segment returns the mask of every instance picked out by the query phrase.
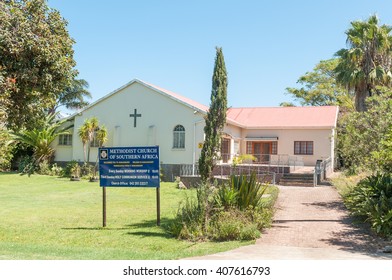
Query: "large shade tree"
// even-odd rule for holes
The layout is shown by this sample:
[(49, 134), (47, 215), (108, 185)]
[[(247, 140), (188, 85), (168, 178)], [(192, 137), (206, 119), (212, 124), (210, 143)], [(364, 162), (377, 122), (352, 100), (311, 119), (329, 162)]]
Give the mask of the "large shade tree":
[(387, 86), (391, 85), (392, 74), (391, 73), (392, 59), (391, 55), (392, 45), (392, 39), (391, 35), (392, 27), (385, 25), (380, 25), (378, 17), (374, 14), (366, 21), (353, 21), (350, 28), (346, 31), (347, 37), (347, 44), (349, 48), (339, 50), (335, 55), (340, 59), (339, 63), (335, 69), (337, 81), (355, 93), (355, 106), (357, 111), (366, 111), (366, 106), (365, 99), (370, 96), (377, 94), (377, 86)]
[(206, 124), (204, 128), (205, 135), (205, 139), (199, 160), (199, 170), (202, 180), (206, 181), (212, 177), (212, 171), (219, 154), (221, 142), (221, 134), (226, 121), (227, 105), (227, 74), (222, 48), (216, 48), (216, 54), (214, 70), (212, 80), (211, 102), (209, 110), (205, 119)]
[[(335, 69), (339, 62), (339, 59), (333, 58), (335, 59), (324, 60), (320, 61), (310, 72), (307, 72), (298, 79), (297, 83), (302, 86), (299, 88), (290, 87), (286, 88), (286, 93), (291, 95), (304, 106), (321, 106), (338, 105), (348, 110), (353, 109), (353, 96), (347, 89), (340, 84), (336, 82), (336, 76)], [(292, 104), (286, 102), (281, 104), (281, 106), (288, 106)]]
[(45, 114), (53, 107), (59, 94), (69, 87), (78, 73), (74, 68), (73, 49), (74, 40), (70, 37), (66, 28), (67, 24), (58, 11), (49, 8), (45, 0), (1, 0), (0, 5), (0, 106), (8, 112), (6, 123), (7, 127), (12, 129), (29, 128), (35, 128), (37, 120), (44, 118)]

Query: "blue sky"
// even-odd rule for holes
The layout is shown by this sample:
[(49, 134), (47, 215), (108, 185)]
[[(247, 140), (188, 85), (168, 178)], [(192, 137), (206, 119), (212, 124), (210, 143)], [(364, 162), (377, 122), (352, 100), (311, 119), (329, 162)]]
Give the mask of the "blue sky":
[(211, 82), (216, 46), (222, 46), (228, 73), (228, 104), (233, 107), (277, 106), (284, 101), (293, 101), (289, 95), (285, 95), (285, 88), (296, 86), (296, 82), (300, 76), (309, 71), (321, 60), (332, 58), (336, 51), (345, 47), (346, 36), (344, 32), (350, 27), (350, 22), (354, 20), (365, 20), (372, 14), (376, 13), (383, 24), (392, 25), (392, 0), (322, 0), (232, 1), (201, 0), (197, 1), (119, 0), (49, 0), (49, 6), (58, 9), (67, 22), (70, 35), (76, 42), (74, 47), (79, 77), (89, 82), (94, 101), (136, 78), (146, 81), (208, 105), (211, 91)]

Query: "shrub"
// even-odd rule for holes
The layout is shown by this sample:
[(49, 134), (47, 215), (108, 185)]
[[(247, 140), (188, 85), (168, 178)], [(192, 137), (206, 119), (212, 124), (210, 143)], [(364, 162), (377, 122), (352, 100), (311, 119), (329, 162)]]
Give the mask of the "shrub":
[(194, 198), (186, 197), (183, 203), (184, 204), (180, 204), (175, 220), (169, 225), (169, 232), (175, 236), (180, 239), (196, 240), (201, 239), (205, 236), (203, 229), (204, 212), (199, 206), (198, 202)]
[(215, 207), (227, 210), (228, 209), (236, 206), (237, 205), (238, 193), (235, 189), (232, 189), (229, 185), (225, 184), (223, 186), (219, 187), (214, 197), (214, 201)]
[(51, 175), (51, 171), (50, 166), (47, 160), (44, 160), (38, 163), (37, 173), (43, 175)]
[(77, 161), (73, 160), (68, 163), (67, 164), (63, 170), (61, 176), (66, 177), (71, 177), (72, 173), (72, 169), (75, 168), (75, 165), (79, 165), (79, 163)]
[(256, 224), (255, 224), (247, 217), (245, 213), (236, 208), (232, 208), (226, 211), (217, 212), (213, 218), (211, 223), (210, 232), (211, 238), (218, 241), (237, 240), (253, 240), (261, 236)]
[(63, 168), (59, 166), (55, 163), (54, 163), (51, 168), (50, 171), (50, 175), (55, 176), (61, 176), (63, 173)]
[(18, 165), (18, 172), (25, 174), (31, 175), (32, 174), (36, 171), (37, 167), (36, 168), (35, 160), (33, 156), (26, 155), (21, 158)]
[(345, 197), (345, 202), (348, 209), (355, 215), (366, 221), (369, 221), (373, 229), (378, 233), (385, 236), (392, 236), (392, 174), (379, 174), (377, 175), (370, 176), (360, 181)]
[[(80, 175), (83, 177), (90, 177), (94, 176), (94, 172), (95, 168), (94, 166), (88, 163), (84, 163), (80, 168)], [(73, 168), (75, 168), (74, 165)]]
[(274, 189), (269, 198), (262, 199), (262, 194), (266, 191), (267, 187), (256, 182), (256, 176), (254, 174), (248, 179), (245, 175), (240, 178), (232, 177), (231, 183), (227, 183), (215, 189), (211, 186), (207, 185), (202, 185), (197, 189), (196, 198), (191, 198), (187, 197), (184, 202), (178, 209), (176, 217), (169, 227), (169, 232), (177, 237), (181, 239), (186, 239), (194, 241), (208, 239), (221, 241), (230, 240), (252, 240), (260, 237), (260, 230), (270, 225), (273, 212), (272, 208), (277, 197), (277, 188)]
[(231, 177), (231, 189), (235, 190), (238, 194), (237, 203), (237, 207), (242, 210), (244, 210), (250, 207), (257, 208), (260, 204), (262, 196), (266, 190), (266, 186), (261, 184), (257, 181), (257, 177), (255, 172), (253, 172), (249, 178), (245, 175), (241, 175), (237, 176), (233, 175)]

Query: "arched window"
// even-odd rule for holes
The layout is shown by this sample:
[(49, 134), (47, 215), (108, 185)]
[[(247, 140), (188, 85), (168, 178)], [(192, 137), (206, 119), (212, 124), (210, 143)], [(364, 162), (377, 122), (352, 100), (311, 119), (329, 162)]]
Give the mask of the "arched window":
[(182, 125), (178, 125), (174, 128), (173, 133), (173, 149), (184, 149), (185, 147), (185, 129)]

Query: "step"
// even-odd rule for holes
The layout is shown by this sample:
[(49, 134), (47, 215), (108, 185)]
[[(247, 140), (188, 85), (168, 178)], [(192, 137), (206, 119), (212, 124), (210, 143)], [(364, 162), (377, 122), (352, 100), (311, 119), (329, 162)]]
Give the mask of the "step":
[(288, 179), (282, 178), (281, 177), (280, 182), (291, 182), (296, 183), (294, 182), (303, 183), (313, 183), (313, 180), (305, 179)]
[(308, 186), (313, 187), (314, 185), (313, 181), (299, 181), (284, 180), (280, 180), (279, 183), (279, 185), (286, 186)]
[(305, 173), (307, 174), (295, 173), (287, 173), (283, 175), (283, 178), (309, 178), (313, 179), (314, 175), (313, 174), (309, 174)]
[(293, 178), (283, 177), (279, 180), (283, 181), (287, 181), (296, 182), (296, 181), (303, 182), (313, 182), (314, 179), (313, 178), (301, 177)]
[(307, 173), (290, 173), (288, 174), (284, 174), (282, 178), (280, 179), (279, 184), (285, 186), (313, 186), (313, 182), (314, 178), (313, 174)]

